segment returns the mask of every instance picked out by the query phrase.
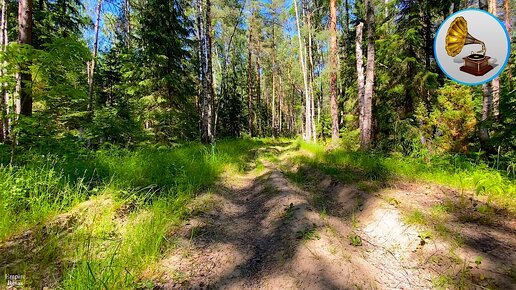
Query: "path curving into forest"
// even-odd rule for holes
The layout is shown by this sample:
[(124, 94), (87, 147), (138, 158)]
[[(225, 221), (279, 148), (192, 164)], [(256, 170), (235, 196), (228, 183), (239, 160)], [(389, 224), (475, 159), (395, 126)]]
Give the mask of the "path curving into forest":
[[(419, 227), (405, 224), (403, 208), (398, 205), (408, 203), (404, 199), (411, 199), (406, 190), (389, 190), (389, 200), (379, 192), (366, 192), (357, 188), (356, 184), (342, 184), (314, 169), (294, 168), (281, 160), (288, 160), (289, 151), (280, 147), (265, 149), (279, 156), (279, 162), (263, 160), (264, 170), (253, 170), (237, 176), (231, 175), (223, 177), (216, 191), (207, 195), (215, 207), (192, 218), (176, 234), (179, 240), (179, 248), (159, 263), (160, 289), (402, 289), (432, 289), (445, 271), (457, 271), (449, 257), (450, 249), (454, 247), (450, 242), (424, 235)], [(507, 276), (491, 273), (491, 277), (476, 281), (468, 262), (467, 267), (469, 282), (481, 287), (480, 283), (488, 282), (503, 289), (514, 285)], [(306, 183), (296, 184), (288, 177), (293, 170), (306, 174)], [(501, 268), (499, 260), (486, 258), (484, 264), (485, 270)], [(515, 246), (514, 234), (504, 233), (508, 247)], [(475, 256), (474, 249), (456, 249), (464, 256)], [(515, 257), (510, 256), (503, 262), (514, 265)], [(418, 191), (414, 184), (410, 189)]]

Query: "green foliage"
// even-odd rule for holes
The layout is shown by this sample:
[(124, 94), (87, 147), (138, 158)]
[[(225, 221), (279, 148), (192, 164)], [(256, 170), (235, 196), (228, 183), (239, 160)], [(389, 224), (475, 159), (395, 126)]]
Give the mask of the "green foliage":
[(86, 13), (86, 10), (83, 3), (79, 0), (66, 1), (62, 0), (53, 1), (49, 0), (38, 0), (38, 2), (33, 4), (33, 32), (34, 38), (33, 42), (34, 46), (39, 49), (49, 42), (49, 39), (70, 37), (77, 38), (81, 36), (82, 31), (86, 26), (91, 24), (91, 21)]
[(429, 143), (426, 147), (433, 151), (442, 152), (467, 152), (470, 141), (475, 132), (477, 123), (475, 112), (475, 102), (473, 101), (476, 97), (474, 90), (469, 87), (447, 82), (443, 87), (437, 90), (437, 101), (429, 113), (422, 104), (416, 109), (416, 117), (420, 122), (420, 129), (423, 133), (425, 140)]
[(1, 204), (0, 239), (29, 225), (45, 219), (48, 216), (62, 211), (92, 195), (102, 192), (110, 188), (118, 192), (122, 192), (124, 196), (139, 192), (143, 189), (152, 189), (153, 196), (164, 195), (181, 198), (184, 194), (188, 196), (202, 188), (213, 184), (225, 165), (235, 166), (237, 170), (245, 167), (250, 149), (262, 145), (261, 141), (244, 140), (218, 143), (213, 153), (206, 147), (196, 144), (191, 144), (175, 148), (160, 148), (146, 146), (136, 151), (120, 149), (115, 146), (93, 152), (79, 148), (73, 143), (66, 143), (66, 139), (59, 143), (53, 144), (55, 153), (46, 153), (51, 147), (40, 149), (35, 148), (16, 156), (15, 164), (7, 165), (9, 158), (9, 148), (2, 147), (0, 174), (0, 196)]
[(315, 240), (319, 240), (320, 238), (320, 236), (316, 229), (312, 228), (309, 228), (304, 230), (298, 231), (296, 233), (296, 238), (304, 241)]
[(486, 195), (492, 201), (512, 212), (516, 211), (515, 197), (516, 193), (516, 185), (513, 179), (513, 175), (503, 171), (498, 171), (489, 167), (486, 163), (480, 160), (474, 161), (463, 155), (437, 154), (419, 157), (404, 157), (397, 154), (385, 154), (358, 152), (351, 152), (340, 149), (326, 152), (323, 146), (301, 142), (301, 148), (313, 153), (313, 157), (300, 156), (295, 158), (296, 162), (312, 166), (345, 182), (355, 182), (365, 179), (384, 181), (394, 178), (401, 178), (428, 181), (455, 187), (461, 190), (474, 190), (479, 194)]
[(409, 224), (422, 225), (428, 224), (427, 223), (427, 219), (425, 215), (425, 214), (418, 210), (414, 210), (405, 218), (405, 222)]
[(356, 246), (354, 247), (360, 246), (362, 245), (362, 241), (361, 237), (354, 232), (351, 232), (348, 236), (349, 241), (351, 245)]
[(285, 220), (289, 220), (293, 218), (295, 213), (295, 206), (294, 208), (293, 203), (290, 203), (290, 205), (284, 209), (284, 212), (283, 217)]

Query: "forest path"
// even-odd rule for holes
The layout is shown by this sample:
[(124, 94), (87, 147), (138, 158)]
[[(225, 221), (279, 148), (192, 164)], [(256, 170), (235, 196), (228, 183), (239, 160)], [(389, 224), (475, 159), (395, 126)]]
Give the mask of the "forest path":
[[(281, 147), (264, 149), (277, 157), (274, 162), (262, 158), (263, 169), (250, 171), (244, 174), (224, 176), (215, 192), (201, 197), (199, 202), (212, 205), (187, 222), (176, 234), (179, 239), (179, 247), (159, 264), (161, 289), (398, 289), (429, 289), (442, 279), (452, 276), (464, 278), (464, 285), (493, 285), (493, 279), (503, 288), (514, 284), (500, 270), (502, 260), (485, 258), (482, 271), (470, 265), (476, 256), (476, 248), (463, 250), (449, 241), (434, 237), (417, 226), (408, 225), (403, 221), (408, 209), (398, 206), (414, 198), (404, 189), (396, 190), (388, 189), (389, 193), (366, 192), (357, 188), (356, 184), (342, 184), (314, 169), (297, 168), (287, 161), (292, 152)], [(289, 177), (293, 171), (301, 171), (306, 177), (302, 184), (294, 183)], [(510, 232), (503, 234), (509, 250), (515, 245), (514, 235)], [(509, 255), (504, 263), (514, 265), (515, 257)], [(417, 185), (411, 185), (410, 191), (422, 191)], [(505, 247), (498, 247), (499, 252), (507, 251)], [(422, 203), (429, 198), (424, 193)], [(464, 259), (454, 258), (453, 255), (460, 255)], [(416, 194), (415, 200), (422, 197)]]
[[(179, 215), (188, 219), (172, 223), (162, 232), (165, 242), (159, 244), (159, 255), (142, 265), (135, 279), (139, 289), (428, 289), (516, 289), (516, 218), (506, 210), (488, 202), (487, 197), (426, 183), (408, 182), (392, 177), (381, 179), (382, 174), (371, 174), (359, 167), (339, 167), (329, 163), (323, 154), (317, 155), (306, 151), (292, 142), (282, 143), (271, 142), (247, 155), (239, 156), (246, 165), (238, 171), (234, 165), (228, 165), (216, 185), (198, 195), (178, 212), (169, 212), (169, 207), (156, 207), (160, 214), (154, 216), (161, 221), (168, 220), (169, 214)], [(29, 266), (34, 289), (59, 288), (67, 269), (73, 260), (78, 249), (89, 255), (89, 243), (82, 243), (85, 237), (94, 241), (100, 255), (116, 252), (122, 238), (139, 245), (138, 239), (120, 234), (136, 223), (129, 223), (128, 213), (133, 205), (129, 199), (117, 203), (112, 194), (102, 194), (80, 204), (69, 211), (12, 237), (0, 244), (0, 269), (22, 269)], [(150, 216), (147, 208), (132, 207), (135, 220)], [(133, 248), (128, 248), (128, 255), (116, 263), (131, 263)], [(101, 268), (95, 272), (111, 280), (110, 272)], [(81, 258), (102, 266), (98, 260)], [(92, 280), (83, 280), (84, 285), (90, 285)], [(83, 248), (75, 240), (88, 247)]]
[[(217, 207), (189, 221), (179, 234), (182, 238), (180, 249), (162, 262), (167, 282), (162, 287), (166, 289), (178, 288), (269, 289), (342, 289), (355, 287), (366, 288), (375, 285), (374, 278), (365, 276), (368, 272), (361, 262), (345, 251), (347, 240), (342, 234), (350, 227), (343, 221), (337, 222), (340, 230), (330, 230), (329, 221), (319, 214), (311, 204), (311, 194), (292, 184), (275, 164), (264, 160), (264, 169), (237, 176), (225, 176), (216, 194), (212, 194), (209, 198)], [(272, 150), (279, 152), (277, 148)]]

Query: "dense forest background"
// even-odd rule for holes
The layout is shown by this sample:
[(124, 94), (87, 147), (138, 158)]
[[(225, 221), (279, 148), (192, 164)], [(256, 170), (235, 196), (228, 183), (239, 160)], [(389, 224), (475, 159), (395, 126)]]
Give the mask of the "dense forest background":
[(444, 152), (474, 154), (492, 164), (501, 162), (504, 168), (513, 168), (515, 134), (514, 51), (508, 66), (500, 77), (481, 87), (462, 86), (448, 80), (438, 68), (433, 55), (433, 36), (444, 18), (461, 9), (475, 7), (488, 10), (498, 16), (512, 36), (514, 1), (329, 1), (211, 1), (150, 1), (36, 1), (3, 1), (2, 34), (2, 94), (0, 142), (12, 146), (12, 152), (35, 146), (69, 143), (95, 148), (104, 145), (133, 146), (142, 142), (166, 144), (195, 140), (211, 143), (226, 137), (303, 136), (304, 140), (322, 141), (329, 137), (342, 140), (341, 146), (420, 156)]
[[(433, 44), (436, 31), (445, 18), (464, 8), (480, 8), (497, 16), (515, 42), (516, 0), (421, 0), (191, 0), (0, 0), (0, 272), (23, 274), (28, 288), (85, 289), (149, 289), (173, 280), (177, 288), (188, 288), (184, 274), (161, 269), (159, 263), (180, 246), (178, 232), (184, 221), (223, 206), (228, 198), (246, 210), (238, 224), (225, 223), (221, 228), (235, 228), (239, 235), (221, 234), (226, 240), (263, 250), (267, 241), (284, 241), (278, 236), (260, 236), (261, 214), (269, 210), (262, 201), (279, 195), (307, 192), (302, 198), (325, 222), (335, 216), (348, 223), (341, 237), (355, 247), (362, 246), (359, 218), (366, 203), (377, 204), (382, 189), (408, 190), (385, 198), (405, 221), (428, 229), (414, 234), (424, 244), (441, 238), (451, 245), (443, 260), (428, 262), (439, 270), (432, 284), (461, 289), (481, 285), (485, 288), (499, 280), (502, 289), (516, 279), (514, 260), (489, 256), (482, 249), (510, 253), (516, 243), (511, 231), (516, 209), (516, 45), (512, 45), (510, 61), (500, 76), (481, 87), (460, 85), (447, 78), (434, 60)], [(311, 228), (290, 232), (286, 225), (296, 219), (299, 206), (289, 200), (273, 216), (283, 219), (276, 233), (289, 233), (293, 249), (305, 241), (318, 240), (319, 229)], [(463, 245), (497, 269), (479, 274), (482, 260), (457, 255)], [(241, 275), (247, 275), (259, 263), (275, 259), (274, 253), (262, 252)], [(466, 238), (471, 225), (480, 234), (501, 230), (492, 236), (471, 242)], [(331, 187), (353, 195), (340, 204), (337, 194), (316, 182), (328, 180)], [(193, 227), (186, 238), (192, 243), (198, 234)], [(356, 250), (345, 243), (343, 257)], [(341, 210), (357, 201), (356, 207), (342, 215)], [(251, 185), (237, 190), (240, 178)], [(410, 268), (383, 267), (401, 273)], [(401, 208), (416, 203), (429, 208)], [(222, 216), (216, 222), (233, 220)], [(400, 255), (413, 251), (404, 248)], [(391, 258), (383, 256), (377, 262)]]

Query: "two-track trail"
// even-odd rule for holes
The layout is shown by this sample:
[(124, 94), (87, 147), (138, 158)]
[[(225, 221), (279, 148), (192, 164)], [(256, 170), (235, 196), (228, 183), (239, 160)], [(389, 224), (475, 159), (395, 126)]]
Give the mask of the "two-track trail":
[[(417, 192), (427, 187), (412, 187), (408, 190), (385, 189), (381, 192), (367, 192), (357, 189), (356, 184), (342, 184), (315, 170), (308, 168), (299, 168), (287, 162), (289, 151), (279, 147), (265, 149), (280, 157), (274, 162), (263, 159), (261, 170), (254, 169), (242, 174), (229, 174), (224, 176), (215, 191), (198, 198), (199, 202), (210, 203), (209, 207), (188, 221), (174, 235), (178, 240), (178, 248), (160, 262), (153, 278), (161, 289), (430, 289), (446, 274), (460, 275), (461, 268), (466, 272), (469, 285), (494, 285), (501, 288), (514, 286), (495, 256), (485, 255), (482, 265), (483, 269), (471, 267), (467, 259), (475, 259), (475, 249), (460, 248), (445, 240), (424, 236), (421, 229), (404, 223), (402, 208), (398, 205), (407, 203), (404, 199), (419, 199)], [(289, 180), (289, 173), (300, 170), (307, 177), (303, 184)], [(504, 233), (504, 245), (515, 246), (514, 232)], [(503, 262), (505, 266), (513, 267), (515, 260), (514, 254), (508, 254)], [(450, 252), (463, 257), (463, 262), (459, 263), (450, 258)], [(481, 270), (485, 273), (476, 281)], [(497, 250), (504, 251), (502, 245)]]

